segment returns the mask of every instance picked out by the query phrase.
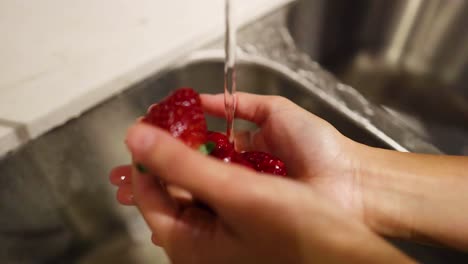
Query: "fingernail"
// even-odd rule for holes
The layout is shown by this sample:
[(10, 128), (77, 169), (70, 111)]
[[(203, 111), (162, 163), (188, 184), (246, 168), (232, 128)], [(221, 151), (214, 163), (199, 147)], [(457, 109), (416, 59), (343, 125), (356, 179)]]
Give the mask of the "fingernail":
[(127, 135), (126, 143), (132, 154), (137, 156), (144, 154), (147, 150), (153, 146), (156, 140), (156, 135), (154, 129), (147, 125), (139, 124), (132, 127), (129, 131)]
[(131, 182), (131, 177), (127, 175), (119, 174), (113, 174), (112, 176), (111, 174), (110, 180), (111, 184), (112, 184), (115, 186), (120, 186), (126, 184), (130, 184)]
[(152, 243), (157, 246), (161, 246), (161, 242), (158, 237), (154, 234), (152, 234), (151, 239)]
[(117, 191), (116, 196), (117, 200), (123, 205), (134, 205), (134, 196), (131, 187), (131, 185), (127, 185), (120, 187)]

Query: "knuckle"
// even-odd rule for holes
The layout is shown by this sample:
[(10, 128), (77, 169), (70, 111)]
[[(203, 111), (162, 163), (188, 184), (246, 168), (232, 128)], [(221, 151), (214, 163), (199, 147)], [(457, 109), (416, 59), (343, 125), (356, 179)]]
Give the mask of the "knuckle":
[(287, 98), (286, 98), (282, 96), (272, 96), (269, 101), (270, 101), (269, 107), (272, 108), (276, 108), (280, 106), (282, 107), (289, 106), (293, 104), (293, 102)]

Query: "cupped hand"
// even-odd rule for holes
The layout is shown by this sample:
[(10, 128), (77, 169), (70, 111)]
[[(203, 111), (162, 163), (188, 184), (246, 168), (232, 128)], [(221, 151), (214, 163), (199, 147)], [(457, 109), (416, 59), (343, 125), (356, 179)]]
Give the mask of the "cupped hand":
[[(236, 138), (237, 150), (261, 150), (275, 154), (287, 164), (290, 178), (280, 180), (291, 182), (301, 186), (297, 193), (303, 193), (306, 189), (318, 201), (342, 213), (342, 217), (366, 226), (379, 234), (413, 240), (435, 241), (466, 250), (466, 235), (461, 231), (466, 221), (461, 209), (466, 202), (466, 159), (462, 157), (447, 157), (400, 153), (367, 147), (352, 141), (341, 134), (327, 122), (308, 112), (286, 99), (275, 96), (263, 96), (240, 93), (237, 108), (237, 117), (254, 122), (260, 128), (256, 131), (239, 133)], [(118, 186), (117, 199), (123, 204), (132, 205), (139, 200), (132, 197), (136, 195), (131, 165), (115, 168), (111, 173), (111, 181)], [(202, 95), (202, 104), (207, 113), (218, 116), (224, 116), (224, 101), (222, 95)], [(289, 187), (276, 191), (276, 196), (280, 197), (294, 189)], [(243, 182), (247, 189), (249, 184), (262, 185), (267, 183), (263, 180), (256, 183)], [(443, 215), (457, 220), (447, 224), (446, 217), (439, 217)], [(284, 208), (278, 207), (277, 214), (282, 217)], [(263, 201), (259, 200), (257, 211), (267, 208), (260, 205)], [(314, 203), (310, 197), (299, 202)], [(433, 186), (438, 186), (439, 192), (433, 193)], [(205, 163), (200, 161), (199, 168), (203, 167)], [(192, 167), (193, 172), (198, 172), (198, 168)], [(181, 166), (186, 168), (185, 163), (180, 161)], [(313, 219), (310, 215), (305, 217), (308, 220)], [(224, 195), (223, 189), (216, 190)], [(169, 189), (170, 195), (174, 197), (173, 192)], [(252, 176), (253, 172), (244, 173)], [(218, 168), (221, 174), (224, 169)], [(187, 169), (187, 175), (191, 175)]]
[[(274, 154), (284, 161), (288, 169), (289, 177), (308, 184), (312, 188), (323, 196), (335, 201), (344, 210), (359, 218), (363, 218), (361, 195), (358, 175), (354, 173), (359, 163), (354, 154), (354, 150), (360, 148), (358, 144), (345, 137), (327, 122), (303, 109), (287, 99), (277, 96), (265, 96), (242, 93), (238, 93), (238, 101), (236, 118), (247, 120), (255, 123), (260, 128), (256, 131), (247, 131), (236, 133), (236, 149), (241, 150), (257, 150), (264, 151)], [(111, 174), (111, 181), (115, 184), (120, 186), (117, 197), (122, 204), (131, 204), (131, 194), (129, 185), (131, 178), (129, 166), (122, 166), (115, 169)], [(201, 95), (202, 104), (206, 113), (220, 117), (224, 117), (224, 96), (220, 95)], [(125, 181), (120, 180), (121, 176), (125, 176)]]
[[(358, 168), (360, 160), (356, 158), (355, 151), (362, 146), (340, 134), (331, 124), (307, 111), (285, 98), (277, 96), (263, 96), (244, 93), (239, 93), (236, 117), (253, 122), (260, 128), (256, 131), (239, 132), (236, 138), (236, 147), (241, 150), (257, 150), (269, 152), (279, 157), (287, 166), (289, 177), (306, 183), (316, 191), (338, 203), (344, 209), (358, 217), (362, 217), (362, 206), (359, 179), (355, 172)], [(210, 114), (223, 117), (224, 113), (224, 106), (223, 95), (206, 95), (202, 97), (205, 111)]]
[[(127, 138), (127, 144), (132, 154), (134, 162), (143, 165), (148, 173), (142, 174), (132, 168), (131, 184), (135, 202), (153, 233), (153, 241), (164, 248), (173, 263), (307, 263), (316, 262), (321, 263), (404, 262), (408, 259), (373, 233), (363, 224), (338, 207), (336, 203), (310, 188), (308, 184), (290, 179), (265, 175), (234, 164), (227, 164), (202, 154), (189, 148), (161, 129), (139, 123), (130, 129)], [(161, 182), (179, 187), (191, 193), (203, 206), (192, 205), (182, 206), (173, 199)]]

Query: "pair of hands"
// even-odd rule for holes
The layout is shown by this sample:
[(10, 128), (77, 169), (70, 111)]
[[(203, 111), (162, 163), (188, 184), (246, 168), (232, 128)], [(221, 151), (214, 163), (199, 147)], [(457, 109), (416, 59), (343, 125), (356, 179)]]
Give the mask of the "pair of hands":
[[(150, 174), (142, 174), (130, 166), (118, 167), (111, 172), (111, 181), (119, 187), (117, 198), (121, 203), (138, 207), (153, 233), (153, 243), (163, 247), (174, 263), (237, 263), (382, 262), (410, 261), (372, 231), (367, 222), (359, 170), (362, 161), (355, 157), (365, 147), (346, 138), (328, 123), (304, 110), (286, 99), (274, 96), (263, 96), (240, 93), (236, 117), (256, 123), (261, 128), (253, 133), (240, 133), (236, 139), (237, 149), (266, 151), (276, 155), (288, 165), (289, 178), (281, 178), (257, 173), (234, 164), (226, 164), (192, 150), (160, 129), (137, 123), (129, 130), (126, 142), (135, 162), (141, 163), (149, 170)], [(212, 209), (206, 210), (198, 206), (180, 204), (161, 184), (160, 180), (187, 191)], [(206, 113), (224, 117), (224, 100), (222, 95), (201, 95), (202, 103)]]

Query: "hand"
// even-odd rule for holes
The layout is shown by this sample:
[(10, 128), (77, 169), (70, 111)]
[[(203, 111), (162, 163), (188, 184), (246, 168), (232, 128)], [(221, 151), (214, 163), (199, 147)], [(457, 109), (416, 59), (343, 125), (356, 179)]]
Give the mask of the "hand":
[[(468, 208), (467, 198), (468, 194), (468, 157), (435, 156), (405, 153), (368, 147), (353, 141), (340, 134), (335, 128), (325, 121), (304, 110), (286, 99), (279, 97), (270, 97), (240, 94), (238, 109), (238, 117), (252, 121), (258, 124), (261, 129), (251, 134), (247, 133), (237, 139), (241, 149), (258, 149), (273, 153), (283, 160), (289, 167), (290, 176), (307, 184), (315, 192), (335, 202), (350, 214), (356, 217), (375, 232), (383, 235), (416, 241), (448, 245), (465, 251), (468, 250), (468, 214), (464, 213)], [(208, 113), (222, 116), (224, 112), (222, 96), (206, 96), (203, 101)]]
[[(284, 98), (273, 96), (260, 96), (240, 93), (237, 117), (252, 121), (259, 125), (260, 130), (252, 133), (244, 132), (239, 134), (236, 139), (238, 149), (253, 149), (271, 152), (286, 162), (291, 177), (307, 185), (312, 191), (333, 202), (351, 216), (355, 217), (379, 234), (421, 241), (437, 242), (457, 247), (464, 250), (468, 248), (468, 235), (462, 230), (468, 230), (468, 222), (464, 213), (468, 189), (466, 173), (468, 163), (466, 157), (448, 157), (408, 154), (371, 148), (352, 141), (343, 136), (328, 123), (302, 109)], [(115, 169), (111, 174), (111, 182), (120, 186), (117, 196), (121, 203), (132, 205), (131, 166), (123, 166)], [(202, 95), (202, 102), (206, 112), (219, 116), (224, 116), (224, 104), (222, 95)], [(434, 192), (434, 186), (438, 186), (439, 191)], [(119, 179), (124, 176), (124, 180)]]
[[(354, 152), (362, 146), (340, 134), (334, 127), (324, 120), (312, 114), (285, 98), (277, 96), (262, 96), (243, 93), (239, 93), (236, 117), (253, 122), (260, 128), (256, 131), (240, 132), (236, 137), (236, 149), (241, 150), (258, 150), (272, 153), (284, 161), (287, 166), (290, 177), (308, 184), (315, 191), (336, 202), (345, 210), (362, 219), (362, 207), (359, 181), (355, 172), (359, 164)], [(202, 99), (203, 105), (207, 113), (220, 117), (224, 117), (224, 95), (204, 95)]]
[[(139, 174), (134, 168), (132, 182), (136, 204), (154, 234), (154, 242), (163, 247), (174, 263), (317, 263), (410, 262), (407, 258), (375, 235), (361, 223), (336, 206), (331, 200), (326, 199), (303, 183), (284, 178), (263, 175), (234, 164), (226, 164), (190, 149), (164, 131), (144, 124), (137, 124), (130, 129), (127, 138), (127, 144), (136, 162), (145, 166), (150, 174)], [(212, 210), (209, 211), (196, 206), (181, 207), (171, 197), (161, 185), (160, 180), (188, 191)]]
[[(269, 152), (277, 156), (285, 162), (288, 167), (290, 177), (306, 183), (322, 196), (326, 197), (336, 202), (342, 209), (359, 218), (363, 217), (360, 190), (355, 172), (356, 163), (354, 152), (359, 145), (340, 134), (337, 130), (328, 123), (303, 109), (286, 99), (278, 96), (262, 96), (243, 93), (239, 93), (236, 117), (256, 123), (260, 129), (254, 132), (240, 132), (236, 137), (236, 149), (241, 150), (257, 150)], [(119, 201), (124, 204), (131, 204), (131, 186), (125, 183), (131, 183), (130, 166), (124, 166), (115, 169), (111, 174), (111, 181), (115, 184), (120, 186), (117, 196)], [(205, 111), (209, 114), (224, 117), (224, 95), (202, 95), (201, 99)], [(121, 175), (126, 177), (124, 183), (120, 179)]]

